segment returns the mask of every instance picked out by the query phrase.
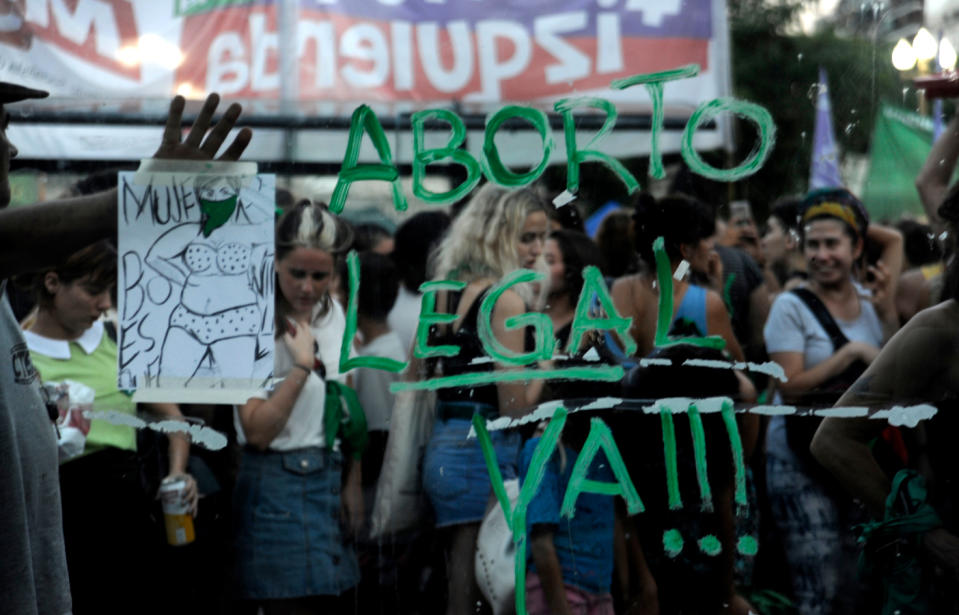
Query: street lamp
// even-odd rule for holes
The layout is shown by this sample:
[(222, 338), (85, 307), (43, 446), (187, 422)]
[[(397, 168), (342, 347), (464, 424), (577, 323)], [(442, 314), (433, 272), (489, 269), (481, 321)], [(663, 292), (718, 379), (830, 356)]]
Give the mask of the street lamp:
[(907, 71), (912, 69), (918, 65), (919, 72), (924, 74), (930, 72), (931, 66), (923, 66), (939, 56), (939, 67), (950, 69), (954, 68), (956, 63), (956, 50), (950, 42), (944, 38), (938, 44), (935, 38), (924, 26), (915, 36), (911, 44), (905, 38), (900, 38), (892, 52), (892, 63), (897, 70)]
[[(948, 40), (944, 38), (937, 42), (935, 37), (923, 26), (915, 36), (911, 44), (906, 39), (900, 38), (892, 52), (892, 64), (899, 71), (904, 73), (915, 69), (920, 82), (926, 76), (934, 72), (936, 67), (950, 71), (955, 68), (957, 61), (957, 53), (955, 48)], [(920, 96), (919, 102), (921, 115), (928, 115), (926, 96)]]
[(943, 39), (940, 43), (939, 48), (938, 61), (940, 68), (947, 70), (954, 70), (957, 63), (957, 54), (956, 50), (953, 46), (947, 39)]
[(938, 43), (933, 35), (926, 29), (926, 28), (921, 27), (913, 40), (912, 47), (915, 53), (918, 63), (928, 62), (936, 58), (937, 53)]
[(909, 42), (901, 38), (895, 46), (892, 52), (892, 63), (895, 68), (901, 72), (912, 70), (915, 66), (917, 62), (917, 58), (914, 50), (912, 46)]

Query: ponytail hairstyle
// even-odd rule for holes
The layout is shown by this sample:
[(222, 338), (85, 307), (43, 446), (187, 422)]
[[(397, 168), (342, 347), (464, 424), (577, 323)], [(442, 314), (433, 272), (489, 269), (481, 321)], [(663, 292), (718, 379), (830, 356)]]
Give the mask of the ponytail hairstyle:
[[(302, 200), (282, 215), (277, 223), (275, 241), (275, 258), (277, 262), (281, 261), (297, 248), (315, 249), (330, 253), (334, 260), (334, 273), (336, 269), (336, 263), (352, 242), (352, 231), (348, 225), (330, 212), (326, 204), (321, 202), (315, 203), (309, 200)], [(277, 289), (276, 296), (277, 308), (275, 312), (276, 325), (275, 330), (278, 337), (286, 329), (285, 316), (291, 309), (285, 297)], [(326, 316), (331, 306), (332, 300), (328, 292), (322, 299), (322, 308), (317, 317)]]
[(665, 250), (671, 262), (678, 262), (682, 258), (681, 245), (693, 245), (715, 234), (715, 224), (716, 212), (712, 207), (694, 198), (681, 194), (672, 195), (657, 199), (648, 193), (640, 193), (635, 203), (633, 218), (633, 231), (634, 247), (645, 264), (655, 273), (656, 267), (653, 246), (655, 239), (660, 236), (664, 238)]

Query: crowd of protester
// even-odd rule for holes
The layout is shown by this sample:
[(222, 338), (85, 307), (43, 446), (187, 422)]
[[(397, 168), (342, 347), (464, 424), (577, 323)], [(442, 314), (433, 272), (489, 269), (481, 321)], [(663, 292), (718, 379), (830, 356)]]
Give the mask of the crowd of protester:
[[(732, 424), (718, 413), (579, 412), (570, 414), (556, 452), (543, 463), (535, 455), (549, 422), (490, 432), (501, 478), (542, 481), (528, 505), (527, 613), (956, 613), (959, 544), (951, 437), (956, 393), (959, 269), (954, 263), (953, 226), (959, 223), (959, 191), (948, 184), (959, 157), (959, 118), (945, 130), (916, 182), (929, 220), (871, 221), (862, 201), (845, 188), (822, 189), (775, 202), (766, 221), (756, 221), (748, 204), (710, 202), (677, 189), (659, 198), (642, 191), (603, 221), (594, 238), (586, 235), (575, 202), (557, 210), (538, 186), (510, 189), (484, 184), (451, 212), (431, 210), (408, 217), (395, 231), (369, 223), (353, 226), (316, 200), (279, 195), (275, 243), (276, 302), (274, 384), (237, 407), (162, 403), (140, 408), (117, 386), (117, 333), (109, 315), (115, 298), (115, 191), (104, 191), (0, 213), (0, 275), (17, 313), (4, 301), (0, 495), (6, 514), (0, 541), (0, 612), (9, 613), (489, 613), (474, 566), (481, 521), (496, 503), (481, 442), (469, 435), (473, 419), (521, 418), (544, 401), (729, 397), (742, 409), (762, 403), (822, 410), (836, 405), (881, 408), (927, 403), (939, 409), (931, 420), (899, 428), (881, 420), (738, 413)], [(390, 434), (394, 381), (520, 369), (519, 365), (487, 359), (490, 332), (500, 355), (522, 355), (538, 347), (532, 328), (514, 324), (528, 312), (545, 314), (556, 336), (554, 357), (531, 362), (530, 369), (610, 364), (626, 368), (623, 382), (515, 380), (437, 390), (434, 427), (422, 459), (422, 487), (431, 511), (412, 531), (373, 538), (368, 524)], [(230, 445), (218, 453), (105, 420), (72, 417), (56, 431), (47, 410), (57, 392), (36, 383), (68, 382), (73, 396), (90, 389), (90, 408), (167, 418), (196, 417), (228, 435)], [(632, 515), (619, 498), (584, 492), (571, 518), (560, 513), (594, 416), (604, 419), (646, 508)], [(240, 114), (235, 105), (211, 128), (218, 99), (211, 96), (185, 138), (180, 133), (183, 99), (175, 99), (157, 158), (210, 159), (217, 153)], [(631, 319), (630, 329), (573, 334), (587, 267), (599, 269), (617, 315)], [(167, 546), (156, 492), (161, 483), (183, 479), (198, 538), (188, 546)], [(424, 334), (430, 346), (457, 345), (458, 354), (414, 358), (424, 281), (458, 281), (435, 294), (434, 312), (450, 317)], [(355, 296), (357, 324), (352, 354), (411, 363), (405, 374), (365, 367), (338, 373), (348, 297)], [(607, 450), (593, 457), (586, 474), (592, 481), (617, 482)], [(770, 378), (764, 370), (718, 369), (715, 361), (779, 364), (786, 378)], [(10, 84), (0, 84), (0, 105), (43, 94)], [(493, 293), (498, 282), (523, 268), (540, 278)], [(252, 135), (242, 130), (221, 158), (237, 159)], [(0, 173), (16, 149), (0, 138)], [(350, 250), (357, 253), (358, 290), (345, 262)], [(745, 493), (737, 493), (736, 458), (742, 457)], [(588, 297), (591, 317), (603, 317), (600, 299)], [(1, 175), (0, 205), (9, 201), (9, 182)]]

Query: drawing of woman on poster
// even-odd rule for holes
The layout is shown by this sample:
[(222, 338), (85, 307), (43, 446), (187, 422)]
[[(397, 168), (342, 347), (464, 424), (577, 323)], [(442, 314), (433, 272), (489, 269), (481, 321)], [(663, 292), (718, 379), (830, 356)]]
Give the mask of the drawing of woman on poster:
[(257, 292), (253, 281), (262, 278), (260, 270), (271, 262), (270, 244), (272, 225), (265, 231), (262, 223), (271, 216), (240, 201), (239, 197), (245, 178), (240, 176), (200, 175), (194, 185), (202, 216), (200, 220), (177, 225), (159, 237), (145, 256), (146, 263), (172, 284), (181, 287), (179, 301), (171, 312), (160, 355), (158, 378), (182, 380), (185, 386), (198, 383), (193, 378), (204, 376), (204, 385), (221, 386), (225, 372), (234, 377), (253, 374), (254, 363), (260, 357), (256, 338), (272, 320), (266, 309), (263, 294)]

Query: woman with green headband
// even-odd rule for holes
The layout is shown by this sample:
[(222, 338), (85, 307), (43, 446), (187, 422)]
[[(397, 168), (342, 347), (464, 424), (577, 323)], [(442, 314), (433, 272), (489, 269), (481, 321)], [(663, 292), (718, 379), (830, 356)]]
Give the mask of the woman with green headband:
[[(894, 330), (898, 321), (891, 292), (897, 272), (882, 264), (866, 268), (875, 280), (869, 291), (854, 278), (869, 226), (868, 215), (861, 202), (847, 190), (839, 188), (810, 192), (800, 205), (801, 250), (807, 266), (808, 280), (802, 287), (780, 294), (773, 304), (763, 333), (770, 358), (781, 365), (788, 380), (778, 386), (782, 402), (799, 406), (830, 407), (876, 357), (889, 329)], [(774, 417), (767, 432), (767, 490), (774, 523), (783, 542), (798, 612), (816, 614), (854, 612), (856, 592), (843, 585), (855, 577), (855, 551), (842, 548), (847, 542), (851, 508), (830, 489), (831, 485), (810, 456), (808, 448), (818, 421), (810, 417)]]

